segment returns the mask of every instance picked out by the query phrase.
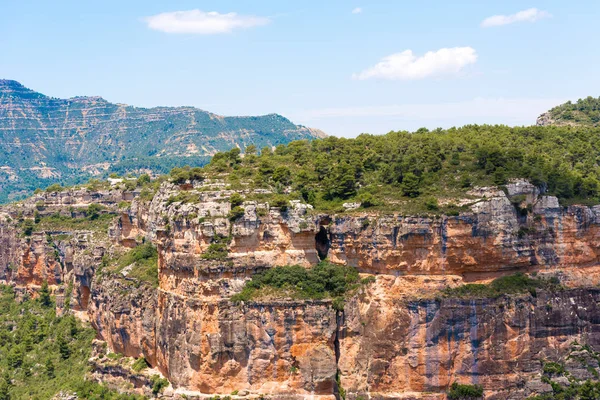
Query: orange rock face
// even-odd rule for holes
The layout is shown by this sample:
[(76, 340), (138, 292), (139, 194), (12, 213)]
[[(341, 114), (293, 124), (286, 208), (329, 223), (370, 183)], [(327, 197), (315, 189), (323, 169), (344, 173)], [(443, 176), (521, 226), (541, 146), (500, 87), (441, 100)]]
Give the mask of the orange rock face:
[[(600, 282), (600, 207), (560, 207), (554, 197), (540, 196), (532, 186), (522, 183), (507, 187), (509, 195), (489, 189), (461, 216), (415, 217), (361, 213), (350, 215), (323, 215), (312, 212), (309, 206), (293, 203), (285, 212), (256, 202), (244, 203), (245, 215), (233, 223), (228, 219), (230, 191), (196, 191), (198, 203), (181, 203), (168, 201), (180, 189), (165, 183), (151, 203), (134, 201), (129, 212), (120, 215), (108, 234), (114, 246), (134, 247), (141, 237), (154, 242), (159, 250), (158, 289), (138, 284), (126, 277), (94, 276), (107, 243), (72, 239), (57, 245), (60, 260), (53, 263), (41, 240), (19, 241), (0, 227), (2, 243), (18, 243), (19, 252), (0, 250), (0, 260), (18, 260), (16, 277), (0, 264), (0, 272), (22, 284), (34, 283), (53, 274), (55, 284), (75, 279), (74, 307), (87, 310), (92, 324), (113, 351), (134, 357), (144, 357), (168, 378), (176, 390), (220, 395), (246, 390), (279, 398), (332, 398), (342, 392), (348, 397), (440, 399), (453, 381), (482, 384), (492, 399), (522, 398), (549, 390), (538, 377), (542, 360), (562, 358), (572, 340), (600, 347), (600, 291), (583, 287)], [(326, 257), (332, 262), (354, 266), (363, 274), (375, 275), (375, 282), (363, 287), (347, 302), (343, 312), (333, 310), (329, 301), (265, 300), (257, 303), (235, 304), (229, 301), (253, 274), (278, 265), (298, 264), (308, 267)], [(477, 300), (437, 299), (440, 289), (468, 282), (483, 282), (518, 270), (558, 276), (570, 289), (563, 292)], [(228, 254), (210, 260), (205, 256), (212, 242), (226, 240)], [(512, 204), (511, 199), (523, 195), (523, 204)]]

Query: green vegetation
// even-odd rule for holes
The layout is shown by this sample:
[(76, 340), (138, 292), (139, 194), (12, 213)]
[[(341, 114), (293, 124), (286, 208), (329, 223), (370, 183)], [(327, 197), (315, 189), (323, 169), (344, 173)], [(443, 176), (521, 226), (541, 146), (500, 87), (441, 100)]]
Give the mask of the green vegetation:
[[(123, 111), (122, 106), (92, 98), (79, 97), (77, 102), (48, 97), (28, 89), (16, 82), (8, 82), (0, 86), (0, 110), (13, 109), (23, 118), (6, 118), (0, 121), (4, 139), (0, 146), (0, 159), (3, 165), (12, 167), (17, 180), (7, 179), (7, 173), (0, 170), (0, 203), (19, 199), (27, 196), (37, 188), (43, 188), (56, 183), (59, 178), (62, 185), (84, 184), (92, 175), (92, 171), (82, 167), (94, 164), (109, 163), (110, 169), (98, 178), (105, 179), (111, 172), (123, 176), (129, 173), (139, 174), (150, 170), (154, 174), (166, 174), (173, 168), (187, 165), (202, 166), (210, 160), (209, 153), (214, 149), (223, 151), (251, 140), (257, 147), (274, 146), (294, 140), (315, 137), (312, 132), (291, 122), (285, 118), (275, 114), (252, 117), (216, 117), (211, 113), (191, 108), (185, 113), (166, 107), (149, 109), (126, 106), (124, 114), (125, 118), (117, 118)], [(64, 126), (81, 120), (82, 114), (92, 108), (96, 112), (84, 119), (86, 135), (81, 147), (65, 146), (65, 142), (82, 139), (75, 130), (65, 131)], [(172, 140), (190, 129), (199, 129), (203, 134), (188, 136), (186, 140)], [(42, 163), (58, 175), (49, 176), (31, 167), (38, 167)], [(101, 139), (115, 131), (120, 132), (110, 140)], [(33, 159), (28, 149), (37, 148), (37, 158)], [(126, 182), (122, 185), (131, 190), (132, 183)], [(11, 145), (18, 138), (22, 146)], [(151, 114), (158, 118), (148, 118)], [(131, 118), (138, 122), (133, 124)]]
[(233, 193), (230, 197), (230, 203), (232, 207), (232, 208), (237, 207), (242, 205), (244, 201), (244, 199), (242, 195), (236, 192), (237, 193)]
[(87, 209), (83, 211), (83, 215), (66, 215), (59, 213), (43, 216), (38, 216), (37, 221), (29, 219), (23, 219), (19, 223), (24, 235), (29, 236), (35, 231), (50, 231), (73, 230), (89, 230), (101, 232), (106, 232), (111, 222), (113, 221), (115, 214), (104, 211), (104, 207), (97, 204), (91, 204)]
[(239, 219), (244, 216), (245, 212), (244, 208), (243, 208), (239, 206), (234, 206), (230, 211), (228, 215), (229, 220), (233, 222)]
[(78, 393), (80, 399), (127, 400), (141, 399), (141, 397), (122, 395), (111, 391), (102, 385), (84, 380), (85, 375), (89, 369), (87, 361), (91, 354), (92, 340), (95, 336), (94, 330), (84, 326), (72, 315), (57, 316), (54, 309), (53, 301), (50, 297), (48, 288), (45, 283), (37, 300), (26, 299), (20, 303), (16, 302), (12, 287), (0, 285), (0, 399), (49, 399), (61, 390)]
[(167, 199), (166, 206), (170, 205), (174, 203), (192, 203), (197, 202), (200, 200), (198, 194), (190, 193), (192, 192), (183, 191), (178, 193), (176, 194), (178, 195), (171, 196)]
[(553, 108), (549, 112), (551, 117), (555, 122), (562, 123), (583, 125), (599, 127), (600, 125), (600, 98), (594, 98), (590, 96), (584, 99), (579, 99), (576, 103), (568, 102)]
[(46, 192), (50, 193), (61, 192), (66, 189), (59, 184), (56, 183), (51, 185), (46, 188)]
[(530, 277), (522, 273), (515, 273), (517, 274), (502, 277), (495, 279), (489, 284), (467, 284), (452, 288), (445, 288), (442, 292), (445, 297), (454, 298), (496, 298), (508, 294), (524, 294), (528, 293), (535, 296), (537, 289), (556, 290), (560, 290), (561, 286), (557, 278), (544, 278)]
[[(474, 186), (505, 185), (511, 178), (525, 178), (560, 199), (565, 204), (581, 201), (590, 204), (600, 202), (600, 168), (598, 161), (600, 150), (600, 129), (583, 127), (576, 129), (568, 127), (518, 127), (469, 125), (462, 128), (429, 131), (423, 128), (415, 132), (391, 132), (384, 136), (361, 135), (355, 139), (348, 139), (331, 137), (312, 141), (298, 141), (278, 146), (274, 151), (263, 149), (261, 154), (240, 158), (238, 149), (216, 155), (201, 173), (207, 178), (224, 179), (232, 185), (246, 182), (250, 188), (268, 188), (277, 194), (267, 200), (275, 202), (277, 196), (285, 196), (285, 200), (300, 199), (312, 204), (317, 210), (338, 211), (344, 201), (363, 201), (363, 207), (382, 209), (405, 210), (412, 213), (428, 213), (457, 212), (458, 208), (452, 201), (466, 197), (465, 192)], [(440, 197), (448, 200), (441, 205)]]
[[(566, 358), (571, 366), (575, 366), (575, 370), (569, 370), (565, 365), (554, 362), (548, 362), (544, 363), (542, 371), (541, 381), (550, 385), (553, 392), (529, 397), (527, 400), (593, 400), (600, 399), (600, 385), (598, 367), (600, 360), (600, 353), (596, 352), (588, 345), (582, 345), (576, 342), (571, 343), (570, 353)], [(586, 370), (595, 377), (592, 379), (581, 379), (581, 372)]]
[(107, 264), (115, 264), (116, 268), (115, 272), (121, 272), (125, 267), (132, 266), (131, 270), (128, 272), (127, 276), (141, 281), (148, 282), (154, 286), (152, 287), (158, 287), (158, 253), (156, 248), (152, 243), (148, 242), (135, 247), (113, 261), (107, 261)]
[(473, 385), (461, 384), (454, 382), (451, 386), (448, 392), (448, 400), (475, 400), (483, 398), (483, 387), (479, 385)]
[(300, 299), (320, 299), (333, 298), (335, 309), (343, 309), (343, 298), (351, 291), (360, 285), (359, 273), (355, 268), (351, 267), (332, 264), (327, 261), (323, 261), (309, 269), (299, 266), (284, 266), (272, 268), (253, 276), (240, 293), (232, 296), (231, 300), (235, 302), (248, 301), (274, 293)]
[(162, 378), (158, 375), (154, 375), (151, 377), (152, 391), (154, 395), (156, 395), (162, 392), (165, 388), (169, 386), (169, 383), (167, 379), (163, 378)]
[(198, 167), (191, 168), (188, 166), (181, 168), (175, 168), (170, 171), (170, 176), (173, 183), (181, 184), (187, 181), (202, 181), (203, 179), (202, 173), (202, 169)]
[(146, 358), (140, 357), (133, 363), (132, 368), (135, 372), (139, 372), (149, 367), (149, 363), (144, 359)]
[(202, 259), (207, 260), (223, 261), (226, 260), (229, 252), (228, 247), (229, 242), (231, 241), (231, 237), (223, 237), (216, 235), (218, 236), (213, 237), (212, 242), (204, 252), (201, 256)]

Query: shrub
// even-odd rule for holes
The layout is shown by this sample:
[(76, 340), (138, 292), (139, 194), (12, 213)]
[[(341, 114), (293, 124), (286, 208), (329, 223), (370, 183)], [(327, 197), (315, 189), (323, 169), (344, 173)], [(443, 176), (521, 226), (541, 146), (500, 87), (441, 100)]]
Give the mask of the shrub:
[(368, 193), (364, 193), (358, 196), (358, 200), (361, 204), (361, 207), (366, 208), (377, 206), (380, 204), (373, 195), (374, 194)]
[(274, 196), (270, 204), (273, 207), (280, 208), (281, 211), (284, 212), (287, 210), (289, 203), (289, 199), (285, 196), (281, 195), (278, 195)]
[(245, 211), (243, 207), (238, 206), (234, 206), (230, 211), (228, 215), (229, 220), (233, 222), (244, 216)]
[(140, 357), (132, 364), (132, 368), (135, 372), (139, 372), (149, 367), (149, 365), (144, 357)]
[(25, 219), (21, 224), (21, 228), (25, 236), (31, 236), (35, 227), (34, 225), (34, 221), (29, 219)]
[(231, 238), (225, 237), (215, 236), (211, 243), (201, 256), (202, 259), (207, 260), (217, 260), (222, 261), (227, 259), (228, 253), (228, 244)]
[(147, 174), (143, 174), (139, 176), (137, 180), (137, 186), (139, 186), (141, 187), (151, 182), (151, 179), (149, 175)]
[(94, 203), (90, 204), (85, 212), (87, 218), (91, 220), (97, 220), (100, 215), (100, 214), (104, 209), (104, 207), (98, 204)]
[(132, 249), (120, 257), (117, 261), (118, 271), (130, 265), (133, 265), (128, 274), (129, 277), (151, 283), (154, 287), (158, 287), (158, 253), (156, 248), (152, 243), (148, 242), (138, 246)]
[(515, 274), (497, 278), (488, 285), (482, 284), (467, 284), (459, 286), (455, 288), (448, 288), (443, 290), (444, 295), (448, 297), (469, 298), (496, 298), (506, 294), (522, 294), (529, 293), (534, 296), (536, 295), (536, 289), (556, 290), (560, 290), (561, 287), (557, 279), (547, 278), (532, 278), (522, 273)]
[(46, 188), (46, 192), (50, 193), (57, 192), (61, 192), (65, 190), (60, 184), (52, 184)]
[(156, 192), (146, 187), (144, 187), (141, 191), (139, 197), (142, 200), (147, 201), (151, 201), (153, 198)]
[(199, 196), (196, 194), (185, 191), (183, 192), (179, 192), (177, 195), (171, 196), (167, 199), (166, 205), (168, 206), (172, 204), (177, 202), (182, 203), (194, 203), (199, 201)]
[(459, 383), (455, 382), (451, 385), (448, 395), (448, 399), (453, 400), (475, 400), (483, 397), (483, 387), (479, 385), (457, 384)]
[(543, 367), (543, 371), (545, 374), (554, 375), (562, 375), (565, 371), (565, 370), (564, 366), (555, 362), (546, 362)]
[(425, 197), (424, 204), (427, 210), (432, 211), (437, 211), (439, 208), (438, 201), (435, 197), (431, 196), (430, 196), (426, 198)]
[(230, 203), (233, 209), (234, 206), (235, 207), (239, 206), (243, 204), (244, 200), (243, 196), (236, 192), (237, 193), (233, 193), (230, 197)]
[(162, 392), (165, 388), (169, 386), (169, 383), (167, 379), (163, 378), (162, 378), (158, 375), (154, 375), (149, 379), (151, 380), (152, 388), (152, 392), (155, 396), (156, 395)]
[(299, 298), (310, 299), (318, 299), (331, 298), (335, 299), (334, 306), (343, 309), (343, 296), (360, 282), (357, 270), (353, 267), (337, 265), (324, 261), (309, 269), (297, 265), (276, 267), (254, 275), (251, 281), (247, 282), (242, 292), (233, 296), (232, 302), (247, 301), (260, 294), (261, 289), (273, 288), (287, 291)]

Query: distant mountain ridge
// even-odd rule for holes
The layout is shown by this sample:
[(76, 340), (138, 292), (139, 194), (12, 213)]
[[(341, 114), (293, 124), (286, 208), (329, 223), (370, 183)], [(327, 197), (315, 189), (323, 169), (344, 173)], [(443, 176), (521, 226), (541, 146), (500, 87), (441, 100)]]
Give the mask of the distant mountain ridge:
[(0, 80), (0, 202), (18, 198), (38, 187), (44, 187), (55, 182), (73, 183), (112, 171), (121, 172), (145, 170), (163, 172), (180, 165), (205, 163), (214, 153), (236, 147), (243, 149), (252, 143), (259, 148), (278, 145), (301, 139), (312, 139), (325, 136), (321, 131), (294, 124), (283, 116), (272, 114), (262, 116), (224, 117), (192, 107), (166, 107), (142, 108), (121, 104), (113, 104), (97, 96), (63, 99), (53, 98), (32, 90), (13, 80)]

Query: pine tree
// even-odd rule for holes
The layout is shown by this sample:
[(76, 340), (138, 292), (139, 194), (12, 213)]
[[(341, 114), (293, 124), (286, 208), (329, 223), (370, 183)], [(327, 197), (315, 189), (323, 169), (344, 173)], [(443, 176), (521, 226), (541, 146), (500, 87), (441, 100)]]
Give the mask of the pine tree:
[(0, 400), (10, 400), (10, 387), (12, 384), (9, 373), (5, 370), (2, 377), (2, 379), (0, 379)]
[(9, 393), (10, 386), (9, 382), (6, 381), (8, 380), (3, 379), (1, 380), (0, 381), (0, 400), (10, 400), (10, 391)]
[(411, 197), (415, 197), (419, 196), (420, 192), (419, 185), (420, 184), (419, 179), (416, 175), (411, 172), (407, 172), (404, 176), (402, 181), (401, 188), (403, 195)]
[(57, 343), (61, 357), (61, 358), (67, 360), (70, 356), (71, 352), (67, 342), (63, 335), (59, 335), (57, 338)]
[(47, 281), (43, 281), (39, 294), (39, 300), (42, 305), (42, 306), (47, 307), (51, 306), (52, 302), (50, 294), (50, 292)]
[(55, 377), (55, 368), (53, 363), (51, 359), (49, 357), (46, 361), (45, 366), (46, 374), (49, 378), (54, 379)]

